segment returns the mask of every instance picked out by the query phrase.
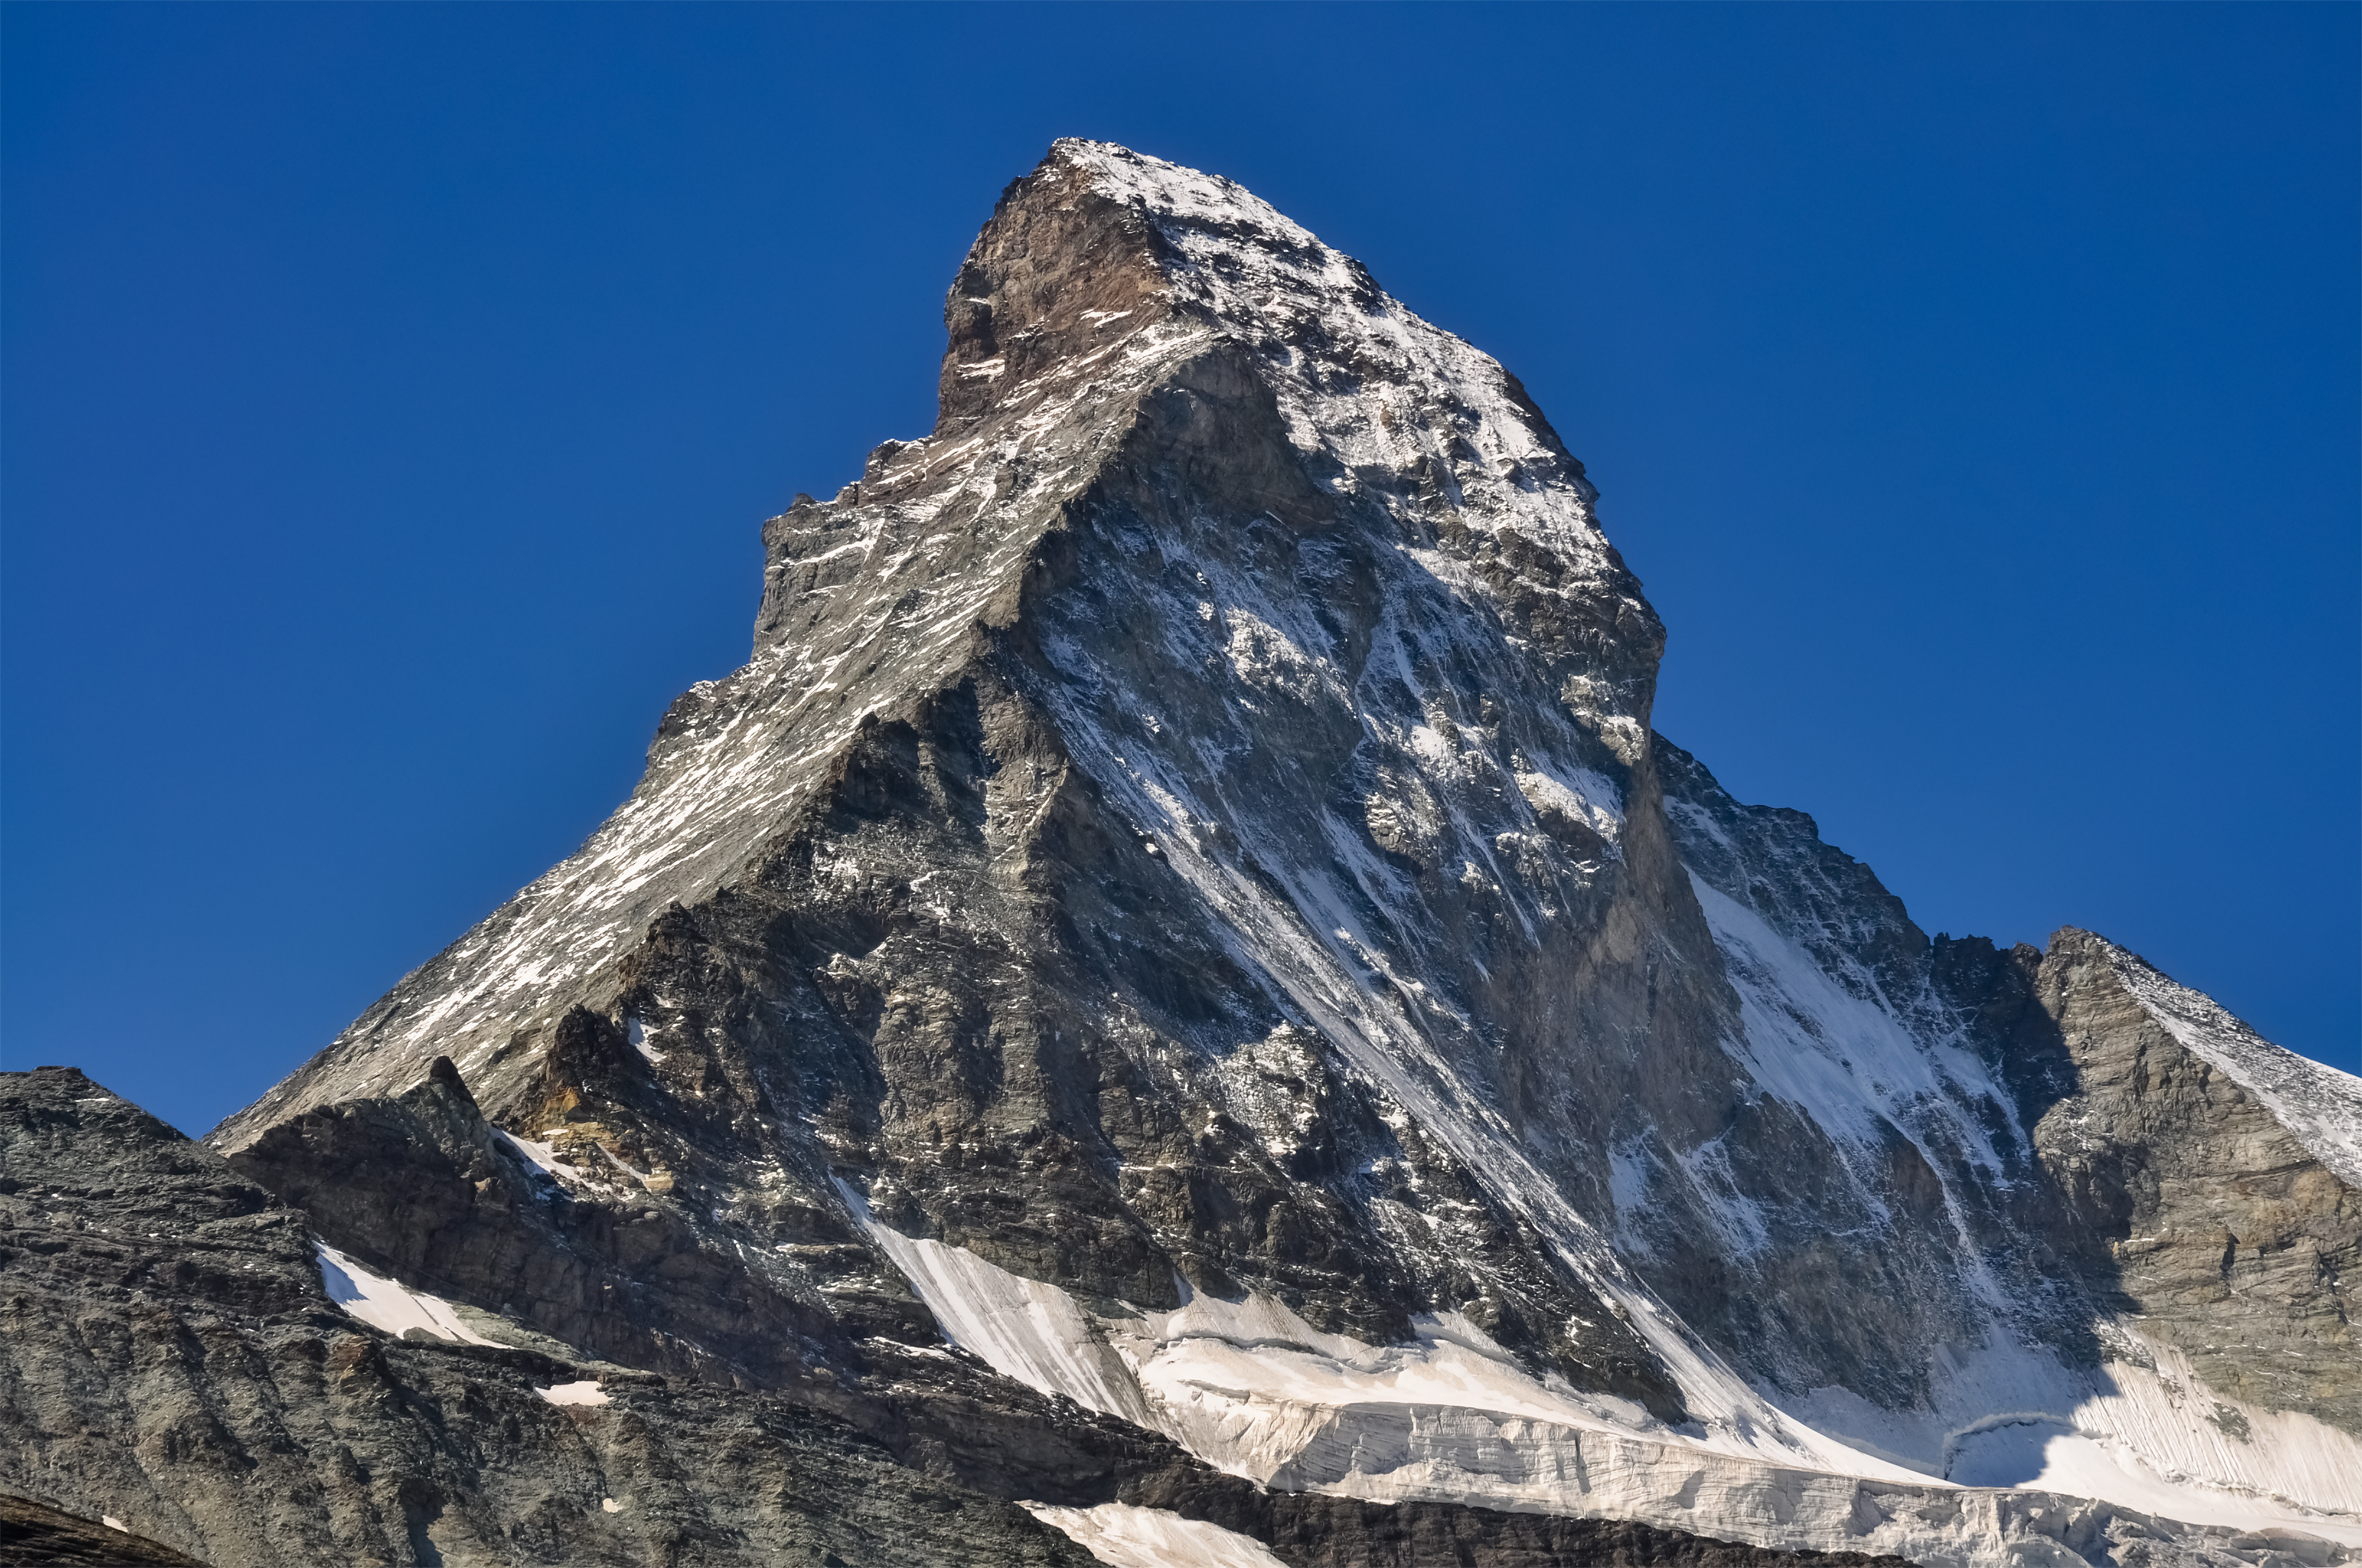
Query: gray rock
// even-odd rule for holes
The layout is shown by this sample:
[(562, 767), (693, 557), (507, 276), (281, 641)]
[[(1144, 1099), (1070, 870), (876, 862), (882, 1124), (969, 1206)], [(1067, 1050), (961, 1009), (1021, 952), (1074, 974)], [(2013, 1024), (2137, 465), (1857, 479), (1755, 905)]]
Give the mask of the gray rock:
[(82, 1519), (55, 1509), (13, 1498), (0, 1496), (0, 1545), (9, 1562), (25, 1565), (59, 1565), (62, 1568), (205, 1568), (196, 1561), (100, 1521)]
[(2347, 1282), (2362, 1277), (2362, 1196), (2306, 1149), (2248, 1087), (2176, 1040), (2125, 984), (2129, 955), (2091, 933), (2069, 928), (2055, 935), (2033, 981), (2070, 1091), (2046, 1109), (2032, 1129), (2042, 1161), (2105, 1254), (2101, 1275), (2147, 1334), (2180, 1349), (2213, 1389), (2268, 1408), (2301, 1410), (2350, 1431), (2362, 1432), (2362, 1338), (2354, 1325)]
[[(2120, 1320), (2183, 1352), (2215, 1392), (2362, 1433), (2357, 1348), (2344, 1290), (2362, 1246), (2362, 1190), (2299, 1139), (2259, 1090), (2274, 1073), (2295, 1072), (2291, 1093), (2349, 1131), (2357, 1126), (2352, 1079), (2290, 1057), (2101, 936), (2067, 927), (2042, 951), (1922, 933), (1866, 867), (1823, 844), (1802, 812), (1738, 806), (1694, 759), (1660, 739), (1683, 856), (1696, 875), (1793, 937), (1831, 976), (1888, 1010), (1924, 1041), (1953, 1041), (1991, 1069), (1986, 1084), (1948, 1083), (1948, 1116), (1922, 1122), (1922, 1149), (1966, 1126), (1984, 1130), (2001, 1159), (1987, 1168), (1956, 1157), (1934, 1161), (1934, 1180), (1888, 1182), (1874, 1194), (1894, 1220), (1870, 1230), (1862, 1248), (1833, 1264), (1850, 1279), (1892, 1275), (1877, 1254), (1907, 1251), (1951, 1268), (2002, 1269), (2023, 1314), (2011, 1327), (2087, 1365), (2112, 1353), (2143, 1356), (2109, 1331)], [(1978, 1308), (1958, 1274), (1922, 1288), (1874, 1292), (1879, 1331), (1907, 1355), (1943, 1341), (1947, 1325), (1902, 1320), (1929, 1301), (1957, 1303), (1951, 1338), (1976, 1327)], [(2127, 985), (2127, 976), (2150, 991), (2191, 999), (2245, 1069), (2236, 1074), (2185, 1047)], [(1688, 1256), (1650, 1273), (1693, 1322), (1716, 1322), (1727, 1281), (1677, 1275)], [(1753, 1286), (1798, 1314), (1864, 1315), (1861, 1304), (1792, 1278)], [(1773, 1379), (1798, 1389), (1829, 1375), (1828, 1360), (1802, 1354), (1783, 1366), (1767, 1347), (1756, 1363)], [(1973, 1246), (1948, 1246), (1928, 1231), (1949, 1221), (1969, 1231)], [(1794, 1246), (1772, 1249), (1771, 1269), (1794, 1266)], [(1810, 1211), (1789, 1197), (1781, 1212)]]
[[(204, 1149), (69, 1068), (0, 1075), (0, 1492), (85, 1519), (115, 1515), (138, 1535), (219, 1567), (348, 1563), (771, 1562), (1080, 1563), (1090, 1558), (1006, 1501), (898, 1463), (885, 1443), (808, 1402), (732, 1393), (596, 1363), (568, 1363), (524, 1351), (391, 1339), (338, 1310), (326, 1297), (306, 1224)], [(606, 1405), (557, 1406), (538, 1390), (591, 1379), (601, 1384)]]
[[(447, 1056), (496, 1127), (568, 1136), (609, 1191), (568, 1182), (580, 1275), (519, 1303), (539, 1328), (602, 1351), (672, 1325), (757, 1382), (772, 1375), (729, 1347), (829, 1337), (786, 1303), (846, 1308), (855, 1335), (924, 1332), (879, 1259), (856, 1244), (835, 1180), (852, 1180), (888, 1222), (1092, 1297), (1170, 1308), (1176, 1288), (1267, 1291), (1319, 1324), (1382, 1342), (1406, 1337), (1412, 1312), (1453, 1308), (1580, 1386), (1630, 1396), (1677, 1421), (1681, 1398), (1656, 1357), (1470, 1160), (1481, 1128), (1530, 1126), (1540, 1153), (1582, 1187), (1600, 1188), (1594, 1036), (1638, 1043), (1653, 1011), (1706, 1020), (1658, 1030), (1659, 1097), (1716, 1116), (1712, 971), (1660, 964), (1639, 933), (1670, 928), (1705, 944), (1654, 808), (1643, 718), (1662, 634), (1588, 515), (1589, 485), (1511, 377), (1429, 327), (1413, 357), (1384, 364), (1353, 320), (1319, 315), (1331, 271), (1356, 301), (1383, 302), (1365, 276), (1297, 231), (1209, 229), (1307, 297), (1245, 314), (1231, 285), (1175, 286), (1210, 266), (1064, 151), (1005, 195), (953, 289), (942, 423), (929, 440), (881, 447), (856, 485), (774, 520), (755, 664), (674, 705), (635, 799), (586, 848), (390, 995), (318, 1059), (210, 1140), (277, 1191), (328, 1192), (359, 1166), (330, 1143), (378, 1137), (345, 1107), (403, 1097)], [(1356, 1001), (1406, 1025), (1416, 1084), (1376, 1077), (1201, 885), (1223, 878), (1323, 941)], [(471, 1294), (558, 1266), (466, 1260), (487, 1228), (414, 1209), (402, 1265)], [(1367, 418), (1340, 383), (1399, 386), (1390, 460), (1351, 469), (1300, 445), (1291, 420)], [(1475, 769), (1446, 805), (1420, 778), (1419, 737), (1451, 733)], [(1142, 781), (1179, 770), (1206, 791), (1160, 845)], [(1512, 780), (1575, 768), (1604, 798), (1531, 804)], [(715, 1268), (745, 1275), (756, 1312), (734, 1329), (710, 1323)], [(1312, 918), (1331, 900), (1380, 946), (1346, 951)], [(1630, 843), (1610, 848), (1591, 819), (1627, 789)], [(1404, 1091), (1449, 1097), (1455, 1127), (1399, 1114)], [(1451, 845), (1483, 855), (1508, 889), (1464, 872)], [(372, 1228), (315, 1203), (326, 1235)], [(480, 1201), (521, 1212), (505, 1176)], [(1453, 588), (1409, 547), (1469, 574)]]

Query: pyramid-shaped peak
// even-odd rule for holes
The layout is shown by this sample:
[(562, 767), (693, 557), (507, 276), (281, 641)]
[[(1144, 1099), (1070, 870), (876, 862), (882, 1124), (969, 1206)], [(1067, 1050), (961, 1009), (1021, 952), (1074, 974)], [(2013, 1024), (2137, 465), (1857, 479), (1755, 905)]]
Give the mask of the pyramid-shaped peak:
[[(1433, 331), (1382, 293), (1362, 263), (1325, 245), (1312, 233), (1232, 180), (1149, 156), (1113, 143), (1063, 138), (1032, 172), (1010, 184), (977, 242), (949, 303), (955, 320), (963, 302), (1016, 304), (1046, 322), (1058, 317), (1057, 301), (1139, 291), (1202, 323), (1221, 322), (1255, 338), (1286, 334), (1307, 315), (1396, 315), (1422, 331)], [(1135, 331), (1161, 309), (1129, 318)], [(1362, 337), (1341, 319), (1328, 325)]]
[[(1224, 614), (1212, 582), (1228, 581), (1249, 666), (1296, 670), (1327, 694), (1396, 614), (1455, 627), (1479, 602), (1486, 701), (1547, 713), (1552, 739), (1527, 747), (1607, 775), (1640, 766), (1661, 630), (1592, 517), (1593, 490), (1516, 381), (1496, 361), (1380, 293), (1361, 269), (1233, 182), (1105, 143), (1068, 139), (1005, 191), (950, 289), (938, 425), (923, 437), (881, 443), (833, 500), (804, 500), (767, 524), (764, 594), (748, 666), (683, 694), (661, 723), (642, 785), (586, 847), (387, 997), (322, 1056), (222, 1130), (227, 1150), (315, 1107), (419, 1079), (447, 1055), (485, 1106), (527, 1106), (568, 1009), (610, 1009), (657, 920), (767, 876), (773, 854), (860, 791), (877, 723), (929, 726), (944, 692), (1052, 679), (1011, 649), (1076, 646), (1059, 593), (1105, 597), (1117, 638), (1084, 657), (1112, 668), (1147, 647), (1197, 646)], [(1166, 527), (1175, 578), (1137, 579), (1134, 544)], [(1203, 683), (1194, 662), (1127, 707), (1197, 701)], [(1076, 758), (1100, 732), (1079, 722), (1052, 749)], [(1115, 752), (1095, 752), (1118, 794), (1130, 788)]]
[[(1416, 469), (1473, 528), (1513, 527), (1562, 556), (1606, 558), (1588, 511), (1594, 495), (1577, 463), (1515, 378), (1489, 355), (1420, 317), (1380, 289), (1363, 264), (1331, 248), (1236, 182), (1105, 142), (1063, 138), (1032, 172), (1010, 184), (969, 252), (945, 303), (949, 340), (940, 384), (940, 437), (979, 438), (1003, 417), (1037, 426), (1068, 389), (1106, 389), (1128, 378), (1147, 383), (1217, 340), (1244, 348), (1289, 426), (1289, 439), (1332, 470), (1329, 483), (1348, 493), (1367, 479), (1385, 485)], [(1465, 505), (1469, 483), (1499, 491), (1498, 506)]]

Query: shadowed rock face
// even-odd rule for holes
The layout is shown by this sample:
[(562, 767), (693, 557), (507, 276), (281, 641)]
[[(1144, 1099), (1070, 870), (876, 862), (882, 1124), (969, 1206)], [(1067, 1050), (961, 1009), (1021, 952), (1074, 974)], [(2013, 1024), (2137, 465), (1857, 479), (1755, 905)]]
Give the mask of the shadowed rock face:
[[(2001, 1272), (2041, 1341), (2071, 1361), (2094, 1364), (2110, 1353), (2109, 1324), (2126, 1316), (2147, 1336), (2183, 1351), (2214, 1391), (2361, 1431), (2352, 1323), (2343, 1285), (2357, 1265), (2356, 1084), (2270, 1045), (2213, 1005), (2093, 933), (2064, 928), (2045, 951), (1922, 934), (1867, 867), (1819, 842), (1803, 813), (1737, 805), (1694, 760), (1662, 741), (1683, 857), (1696, 877), (1790, 937), (1854, 996), (1874, 999), (1920, 1039), (1955, 1043), (1957, 1075), (1894, 1123), (1913, 1139), (1902, 1170), (1932, 1164), (1942, 1178), (1914, 1203), (1907, 1174), (1876, 1195), (1911, 1220), (1945, 1198), (1984, 1265)], [(1865, 1252), (1841, 1259), (1847, 1278), (1881, 1278), (1882, 1330), (1924, 1340), (1943, 1326), (1900, 1318), (1932, 1298), (1895, 1275), (1899, 1260)], [(1712, 1322), (1733, 1309), (1717, 1258), (1693, 1279), (1694, 1253), (1651, 1276), (1695, 1323)], [(1763, 1280), (1737, 1299), (1812, 1300), (1810, 1247), (1794, 1242), (1765, 1250)], [(1768, 1353), (1757, 1363), (1770, 1377), (1794, 1385)], [(2312, 1148), (2283, 1118), (2291, 1111), (2314, 1135)], [(1871, 1227), (1892, 1246), (1902, 1226)]]
[[(1942, 1477), (1982, 1423), (2010, 1413), (2083, 1430), (2078, 1412), (2190, 1374), (2226, 1402), (2185, 1419), (2153, 1467), (2329, 1508), (2362, 1506), (2273, 1479), (2280, 1427), (2199, 1452), (2171, 1446), (2279, 1411), (2358, 1430), (2342, 1281), (2355, 1258), (2362, 1102), (2095, 936), (2066, 931), (2047, 954), (1926, 933), (1801, 812), (1743, 805), (1649, 724), (1663, 629), (1593, 515), (1596, 492), (1513, 375), (1388, 298), (1363, 270), (1231, 183), (1100, 144), (1065, 141), (1005, 193), (951, 289), (937, 428), (875, 449), (854, 483), (771, 520), (751, 662), (666, 713), (639, 788), (589, 844), (392, 990), (317, 1057), (207, 1139), (249, 1183), (366, 1266), (495, 1313), (570, 1353), (714, 1387), (815, 1396), (908, 1379), (962, 1310), (945, 1279), (1063, 1341), (994, 1340), (1001, 1371), (1158, 1428), (1240, 1474), (1386, 1498), (1694, 1521), (1703, 1463), (1774, 1466), (1727, 1484), (1749, 1540), (1996, 1561), (2022, 1528), (1938, 1502), (1843, 1507), (1795, 1474)], [(1370, 1378), (1456, 1368), (1480, 1414)], [(2087, 1517), (2076, 1552), (2122, 1544)]]
[[(2228, 1067), (2224, 1050), (2250, 1052), (2261, 1043), (2214, 1009), (2212, 1059), (2180, 1041), (2134, 988), (2153, 988), (2162, 978), (2089, 933), (2069, 930), (2055, 937), (2033, 980), (2041, 1010), (2058, 1030), (2052, 1063), (2073, 1089), (2043, 1112), (2032, 1131), (2042, 1159), (2107, 1253), (2123, 1303), (2150, 1335), (2180, 1350), (2213, 1388), (2265, 1408), (2304, 1411), (2348, 1430), (2362, 1431), (2362, 1341), (2354, 1325), (2350, 1282), (2362, 1278), (2362, 1194), (2311, 1152)], [(2296, 1091), (2325, 1102), (2335, 1080), (2324, 1074)]]
[(116, 1528), (15, 1498), (0, 1497), (0, 1549), (5, 1549), (9, 1562), (25, 1564), (56, 1564), (74, 1568), (205, 1568), (196, 1561)]
[[(2036, 1339), (2072, 1365), (2097, 1365), (2103, 1353), (2093, 1325), (2114, 1306), (2113, 1263), (2089, 1213), (2070, 1199), (2029, 1132), (2076, 1080), (2033, 977), (2041, 955), (2027, 947), (2003, 955), (1981, 939), (1928, 938), (1867, 867), (1821, 841), (1805, 813), (1738, 804), (1687, 752), (1657, 738), (1681, 860), (1710, 901), (1729, 968), (1772, 1026), (1794, 1019), (1794, 1030), (1753, 1026), (1749, 1067), (1764, 1089), (1749, 1099), (1719, 1145), (1721, 1190), (1676, 1154), (1634, 1183), (1643, 1201), (1623, 1222), (1652, 1285), (1760, 1379), (1795, 1395), (1835, 1382), (1876, 1403), (1904, 1409), (1936, 1398), (1928, 1346), (1977, 1346), (1999, 1327)], [(1695, 1245), (1730, 1194), (1744, 1194), (1761, 1241), (1738, 1249)], [(1794, 994), (1804, 980), (1825, 988), (1818, 998)]]

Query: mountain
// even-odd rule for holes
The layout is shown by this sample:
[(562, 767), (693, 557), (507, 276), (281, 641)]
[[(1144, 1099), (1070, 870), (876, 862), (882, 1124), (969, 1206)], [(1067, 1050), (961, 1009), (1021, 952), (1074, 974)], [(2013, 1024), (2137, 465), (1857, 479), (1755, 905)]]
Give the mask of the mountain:
[[(1514, 375), (1385, 294), (1365, 271), (1231, 182), (1103, 144), (1067, 140), (1005, 193), (951, 288), (936, 430), (877, 447), (854, 483), (772, 520), (751, 661), (672, 705), (635, 794), (583, 847), (402, 983), (298, 1073), (171, 1162), (274, 1242), (275, 1299), (248, 1305), (248, 1364), (359, 1357), (393, 1387), (370, 1475), (376, 1535), (331, 1499), (206, 1511), (271, 1465), (198, 1476), (171, 1442), (21, 1440), (0, 1486), (72, 1513), (147, 1496), (155, 1540), (219, 1560), (289, 1561), (299, 1538), (404, 1561), (590, 1562), (590, 1474), (624, 1445), (669, 1488), (667, 1561), (735, 1562), (868, 1541), (883, 1560), (1188, 1562), (1684, 1561), (1718, 1551), (1880, 1552), (1932, 1564), (2348, 1562), (2362, 1542), (2362, 1357), (2343, 1281), (2362, 1275), (2362, 1082), (2286, 1053), (2101, 936), (2064, 930), (2042, 952), (1926, 933), (1800, 812), (1742, 805), (1650, 724), (1663, 627), (1594, 517), (1595, 491)], [(39, 1361), (127, 1299), (77, 1286), (10, 1353), (12, 1410), (119, 1399), (128, 1363)], [(535, 1388), (602, 1396), (555, 1409), (602, 1457), (554, 1472)], [(196, 1340), (229, 1309), (175, 1299), (110, 1334)], [(39, 1232), (43, 1161), (10, 1147), (17, 1224)], [(503, 1536), (502, 1486), (567, 1523)], [(39, 1074), (10, 1099), (21, 1120), (65, 1092)], [(116, 1194), (95, 1137), (53, 1132)], [(327, 1417), (283, 1450), (326, 1464)]]

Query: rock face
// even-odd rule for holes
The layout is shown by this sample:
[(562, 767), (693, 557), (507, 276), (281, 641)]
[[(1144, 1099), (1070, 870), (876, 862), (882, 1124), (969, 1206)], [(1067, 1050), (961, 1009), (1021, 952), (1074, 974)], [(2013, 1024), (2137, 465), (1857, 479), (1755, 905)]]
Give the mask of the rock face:
[[(1363, 270), (1231, 183), (1101, 144), (1066, 141), (1006, 193), (952, 286), (937, 429), (877, 448), (854, 483), (773, 519), (751, 663), (673, 704), (635, 794), (588, 845), (395, 988), (317, 1057), (206, 1142), (357, 1270), (447, 1300), (512, 1348), (663, 1378), (673, 1408), (809, 1407), (985, 1496), (1084, 1509), (1221, 1494), (1191, 1514), (1303, 1562), (1451, 1550), (1505, 1563), (1610, 1550), (1673, 1560), (1698, 1532), (1765, 1549), (1871, 1551), (1937, 1562), (2254, 1558), (2291, 1529), (2319, 1562), (2362, 1543), (2362, 1430), (2346, 1297), (2362, 1205), (2362, 1089), (2272, 1046), (2100, 937), (2065, 931), (2045, 954), (1928, 935), (1802, 813), (1741, 805), (1649, 724), (1663, 629), (1595, 519), (1593, 487), (1513, 375), (1384, 294)], [(950, 1464), (943, 1408), (1097, 1411), (1088, 1457), (1010, 1415), (989, 1429), (1032, 1460)]]
[[(90, 1519), (115, 1515), (136, 1533), (220, 1565), (502, 1562), (635, 1563), (697, 1551), (699, 1561), (981, 1562), (1052, 1564), (1090, 1560), (1010, 1504), (898, 1465), (885, 1445), (810, 1408), (514, 1350), (389, 1340), (330, 1303), (306, 1223), (207, 1151), (68, 1069), (0, 1075), (7, 1355), (0, 1361), (4, 1487)], [(555, 1403), (546, 1391), (572, 1387), (596, 1403)]]
[(101, 1521), (96, 1523), (19, 1499), (0, 1496), (0, 1548), (6, 1548), (9, 1562), (72, 1565), (75, 1568), (204, 1568), (198, 1562)]
[[(666, 1202), (717, 1252), (759, 1251), (754, 1297), (798, 1337), (808, 1308), (882, 1290), (834, 1184), (863, 1188), (880, 1220), (1096, 1297), (1170, 1309), (1181, 1287), (1267, 1292), (1323, 1328), (1398, 1341), (1417, 1311), (1451, 1309), (1575, 1382), (1683, 1419), (1676, 1383), (1591, 1277), (1617, 1265), (1558, 1189), (1603, 1187), (1595, 1132), (1535, 1112), (1595, 1101), (1585, 1037), (1653, 1043), (1667, 1114), (1706, 1124), (1723, 1112), (1711, 966), (1664, 962), (1649, 933), (1671, 929), (1711, 956), (1675, 865), (1651, 798), (1645, 722), (1661, 630), (1592, 519), (1582, 471), (1505, 371), (1385, 298), (1360, 270), (1240, 192), (1110, 150), (1065, 145), (1005, 199), (953, 289), (942, 426), (931, 440), (882, 447), (844, 494), (775, 519), (755, 663), (668, 714), (643, 788), (590, 846), (393, 993), (323, 1056), (214, 1140), (276, 1189), (317, 1160), (270, 1130), (415, 1081), (442, 1055), (513, 1132), (566, 1134), (581, 1170)], [(1526, 1120), (1552, 1165), (1513, 1198), (1471, 1172)], [(686, 1261), (645, 1321), (674, 1323), (712, 1285)], [(472, 1286), (468, 1264), (373, 1253)], [(1202, 191), (1219, 203), (1179, 222), (1155, 204)], [(378, 1248), (370, 1229), (326, 1222), (332, 1241)], [(1537, 1223), (1560, 1232), (1573, 1260), (1533, 1243)], [(862, 1327), (911, 1320), (877, 1301)]]
[(2071, 1089), (2031, 1124), (2039, 1157), (2106, 1249), (2115, 1290), (2149, 1336), (2181, 1352), (2205, 1383), (2252, 1406), (2304, 1412), (2348, 1431), (2362, 1431), (2362, 1340), (2352, 1320), (2351, 1281), (2362, 1281), (2362, 1155), (2353, 1133), (2362, 1123), (2362, 1097), (2352, 1078), (2274, 1050), (2215, 1007), (2085, 932), (2061, 932), (2033, 977), (2041, 1016), (2055, 1028)]
[[(1861, 1152), (1832, 1167), (1851, 1195), (1821, 1209), (1834, 1226), (1850, 1204), (1868, 1245), (1774, 1233), (1734, 1283), (1728, 1256), (1679, 1245), (1678, 1196), (1653, 1172), (1625, 1232), (1649, 1281), (1747, 1368), (1828, 1430), (1935, 1474), (1981, 1476), (1979, 1422), (2003, 1411), (2056, 1431), (2098, 1435), (2157, 1472), (2351, 1514), (2362, 1501), (2353, 1485), (2356, 1352), (2345, 1287), (2362, 1236), (2362, 1083), (2265, 1043), (2222, 1010), (2095, 934), (2066, 928), (2044, 952), (1924, 934), (1861, 865), (1822, 844), (1802, 813), (1737, 805), (1694, 759), (1661, 741), (1672, 823), (1745, 1007), (1749, 1068), (1777, 1102), (1800, 1107)], [(1783, 1352), (1799, 1325), (1828, 1314), (1915, 1348), (1925, 1381), (1884, 1402), (1861, 1376), (1822, 1389)], [(1815, 1251), (1849, 1278), (1878, 1280), (1867, 1301), (1810, 1287)], [(1772, 1226), (1805, 1207), (1755, 1196), (1776, 1189), (1776, 1154), (1745, 1187)], [(1889, 1180), (1865, 1179), (1866, 1152), (1886, 1148)], [(1776, 1301), (1774, 1321), (1741, 1316)]]

